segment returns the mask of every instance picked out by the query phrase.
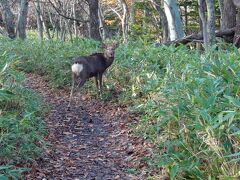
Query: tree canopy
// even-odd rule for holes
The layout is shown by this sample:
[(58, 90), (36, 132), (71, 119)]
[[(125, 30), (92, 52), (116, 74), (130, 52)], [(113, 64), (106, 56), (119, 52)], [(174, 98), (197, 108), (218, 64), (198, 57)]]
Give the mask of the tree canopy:
[[(114, 0), (110, 1), (102, 0), (87, 0), (83, 1), (75, 0), (63, 0), (59, 1), (53, 0), (20, 1), (2, 0), (0, 4), (1, 9), (0, 24), (0, 32), (14, 39), (15, 37), (26, 38), (25, 31), (29, 29), (38, 29), (40, 39), (46, 37), (50, 39), (55, 37), (64, 40), (67, 38), (73, 39), (73, 37), (86, 37), (101, 41), (113, 37), (120, 37), (123, 42), (127, 42), (129, 38), (143, 38), (148, 41), (164, 43), (181, 39), (193, 34), (203, 34), (202, 42), (212, 45), (215, 41), (215, 31), (224, 31), (217, 36), (222, 37), (226, 42), (230, 42), (239, 47), (239, 31), (237, 27), (239, 24), (239, 2), (236, 0), (218, 0), (220, 1), (190, 0), (185, 1), (181, 0)], [(235, 27), (233, 34), (226, 35), (225, 31)], [(200, 42), (199, 39), (191, 38), (193, 39), (188, 41), (196, 41)]]

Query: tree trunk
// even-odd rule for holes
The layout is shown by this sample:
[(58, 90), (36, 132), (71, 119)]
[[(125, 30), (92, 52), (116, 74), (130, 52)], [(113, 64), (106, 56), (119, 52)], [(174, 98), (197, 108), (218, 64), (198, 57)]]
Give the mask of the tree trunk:
[(71, 42), (73, 42), (73, 36), (71, 28), (71, 24), (70, 20), (66, 20), (66, 23), (65, 21), (67, 29), (70, 39)]
[(18, 14), (17, 29), (17, 37), (22, 38), (20, 39), (25, 39), (26, 37), (26, 28), (27, 22), (28, 6), (28, 0), (21, 0), (20, 3), (20, 9)]
[[(236, 26), (236, 9), (235, 5), (234, 5), (232, 0), (223, 0), (223, 5), (224, 3), (223, 9), (223, 13), (221, 15), (222, 19), (222, 23), (221, 28), (223, 30), (231, 28)], [(232, 42), (234, 40), (228, 37), (223, 38), (228, 42)]]
[(65, 25), (65, 19), (62, 17), (60, 17), (60, 39), (63, 41), (65, 41), (66, 28)]
[(101, 38), (103, 40), (107, 39), (106, 38), (107, 33), (106, 32), (106, 28), (104, 22), (104, 18), (100, 2), (99, 3), (98, 15), (99, 17), (99, 23), (100, 25), (99, 26)]
[(7, 33), (9, 38), (14, 39), (16, 37), (14, 23), (14, 16), (10, 8), (10, 6), (8, 0), (1, 0), (0, 2), (2, 6), (3, 12), (3, 19)]
[(219, 29), (223, 30), (224, 28), (223, 18), (224, 10), (224, 0), (218, 0), (219, 7), (220, 11), (220, 26), (221, 28)]
[(185, 33), (188, 34), (188, 6), (185, 2), (184, 7), (184, 11), (185, 15), (184, 13), (185, 20), (184, 18), (185, 22)]
[(51, 38), (54, 38), (55, 34), (56, 31), (56, 37), (58, 40), (58, 36), (59, 32), (58, 34), (59, 30), (59, 21), (58, 23), (59, 20), (54, 18), (53, 14), (51, 13), (49, 8), (47, 9), (48, 13), (49, 20), (53, 28), (53, 30)]
[[(74, 23), (73, 27), (74, 25), (74, 32), (76, 39), (78, 36), (78, 30), (77, 21), (72, 22)], [(77, 17), (76, 16), (76, 6), (75, 1), (72, 6), (74, 7), (72, 7), (73, 9), (73, 16), (76, 20)]]
[[(68, 32), (70, 39), (71, 42), (73, 42), (72, 28), (71, 28), (73, 23), (72, 23), (70, 19), (65, 19), (66, 28)], [(69, 17), (72, 17), (73, 15), (73, 10), (70, 6), (72, 5), (68, 4), (67, 9), (71, 9), (71, 10), (68, 14), (68, 11), (66, 15)]]
[(131, 2), (130, 15), (130, 23), (133, 24), (135, 23), (135, 19), (136, 7), (136, 0), (132, 0)]
[(207, 45), (208, 43), (207, 27), (207, 24), (205, 12), (205, 7), (206, 3), (205, 5), (205, 0), (198, 0), (199, 10), (199, 14), (202, 24), (202, 29), (201, 31), (203, 35), (204, 44)]
[(168, 27), (168, 23), (166, 15), (164, 11), (162, 10), (161, 6), (160, 2), (159, 4), (156, 0), (151, 0), (152, 6), (156, 9), (159, 14), (161, 23), (162, 31), (163, 31), (162, 38), (163, 43), (167, 42), (169, 40)]
[(35, 4), (34, 2), (35, 13), (36, 13), (37, 24), (39, 39), (41, 42), (43, 39), (43, 26), (41, 18), (41, 13), (40, 4), (39, 0), (37, 0)]
[(234, 5), (236, 6), (238, 10), (237, 14), (236, 21), (237, 26), (235, 27), (237, 27), (235, 33), (233, 41), (235, 46), (238, 48), (240, 48), (240, 1), (238, 0), (233, 0)]
[[(207, 48), (215, 43), (216, 34), (215, 33), (215, 14), (213, 0), (198, 0), (199, 8), (199, 13), (202, 23), (203, 28), (202, 33), (203, 31), (204, 42), (205, 48)], [(205, 7), (204, 9), (205, 3), (206, 2), (207, 12), (207, 16), (206, 18), (205, 11)]]
[(234, 5), (238, 8), (240, 8), (240, 1), (238, 0), (233, 0)]
[(168, 23), (169, 32), (170, 36), (170, 41), (175, 40), (183, 37), (183, 26), (181, 20), (180, 15), (176, 1), (177, 0), (164, 0), (164, 8)]
[(98, 8), (99, 8), (98, 5), (99, 5), (98, 0), (88, 0), (89, 7), (90, 21), (90, 37), (93, 39), (97, 40), (101, 40), (101, 38), (99, 30), (99, 25)]
[(223, 21), (223, 25), (221, 26), (223, 30), (226, 29), (231, 28), (236, 26), (236, 8), (232, 1), (233, 0), (224, 0), (224, 10), (222, 16)]
[(121, 20), (122, 22), (122, 28), (123, 42), (126, 43), (127, 43), (128, 39), (128, 26), (129, 16), (127, 4), (125, 0), (119, 0), (119, 2), (121, 5), (123, 11), (123, 15)]
[(214, 0), (206, 0), (207, 10), (208, 14), (207, 21), (207, 26), (208, 40), (208, 44), (212, 46), (215, 42), (216, 38), (215, 29), (215, 13), (214, 4)]
[(48, 26), (46, 20), (46, 10), (43, 6), (41, 9), (42, 9), (41, 14), (41, 19), (43, 23), (43, 26), (46, 33), (48, 39), (51, 39), (50, 30), (49, 32)]

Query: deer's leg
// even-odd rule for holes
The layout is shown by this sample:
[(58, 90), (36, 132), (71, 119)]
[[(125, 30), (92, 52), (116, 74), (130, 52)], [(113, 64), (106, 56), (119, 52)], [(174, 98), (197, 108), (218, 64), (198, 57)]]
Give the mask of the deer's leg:
[(80, 79), (78, 85), (77, 83), (78, 94), (80, 94), (80, 90), (83, 85), (85, 84), (86, 80), (87, 79), (82, 79), (84, 78)]
[(100, 92), (102, 95), (102, 89), (103, 85), (102, 78), (102, 74), (98, 74), (98, 76), (100, 87)]
[(99, 75), (95, 76), (95, 81), (97, 89), (98, 92), (99, 90), (99, 85), (98, 80), (98, 76)]
[(79, 88), (79, 89), (85, 84), (86, 80), (87, 79), (81, 79), (79, 85), (78, 84)]
[(75, 85), (75, 76), (76, 75), (72, 74), (72, 84), (70, 96), (68, 107), (72, 106), (71, 105), (72, 97)]
[[(76, 82), (75, 77), (75, 75), (72, 81), (72, 86), (70, 96), (69, 105), (68, 103), (68, 108), (72, 107), (71, 106), (72, 96), (74, 92)], [(85, 84), (86, 80), (81, 79), (80, 81), (76, 86), (76, 88), (80, 88), (79, 89)]]

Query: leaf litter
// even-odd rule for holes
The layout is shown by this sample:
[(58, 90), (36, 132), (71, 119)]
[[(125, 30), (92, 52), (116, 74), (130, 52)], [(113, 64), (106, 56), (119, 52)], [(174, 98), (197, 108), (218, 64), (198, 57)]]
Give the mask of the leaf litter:
[[(137, 122), (137, 118), (127, 112), (127, 107), (111, 102), (103, 102), (87, 94), (75, 95), (71, 109), (67, 110), (69, 95), (68, 89), (56, 89), (49, 87), (43, 77), (35, 74), (28, 74), (25, 86), (36, 91), (41, 94), (46, 105), (51, 107), (50, 112), (46, 114), (45, 119), (48, 130), (48, 136), (45, 138), (50, 142), (51, 146), (45, 148), (43, 154), (34, 164), (31, 171), (24, 176), (28, 179), (74, 179), (99, 180), (116, 179), (127, 180), (144, 179), (155, 174), (154, 170), (149, 170), (148, 164), (140, 159), (143, 157), (152, 157), (150, 149), (154, 146), (144, 141), (142, 138), (134, 136), (129, 126)], [(133, 170), (133, 173), (128, 173)], [(158, 174), (161, 169), (159, 169)]]

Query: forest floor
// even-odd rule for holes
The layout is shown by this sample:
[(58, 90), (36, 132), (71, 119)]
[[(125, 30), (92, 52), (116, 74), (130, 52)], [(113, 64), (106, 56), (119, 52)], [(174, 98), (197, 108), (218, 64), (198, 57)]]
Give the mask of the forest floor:
[(69, 90), (63, 89), (55, 89), (50, 87), (43, 77), (33, 74), (28, 74), (25, 86), (38, 92), (43, 98), (44, 102), (47, 106), (51, 106), (50, 112), (46, 113), (45, 120), (47, 125), (48, 135), (46, 139), (50, 142), (50, 146), (44, 148), (44, 152), (41, 158), (34, 164), (30, 173), (26, 175), (26, 179), (87, 179), (103, 180), (108, 179), (142, 179), (151, 175), (146, 162), (140, 157), (151, 157), (150, 150), (152, 146), (151, 144), (138, 137), (134, 136), (130, 126), (137, 123), (137, 118), (127, 112), (127, 107), (111, 102), (104, 102), (97, 99), (86, 94), (81, 94), (81, 96), (75, 94), (71, 109), (67, 109), (69, 98)]

